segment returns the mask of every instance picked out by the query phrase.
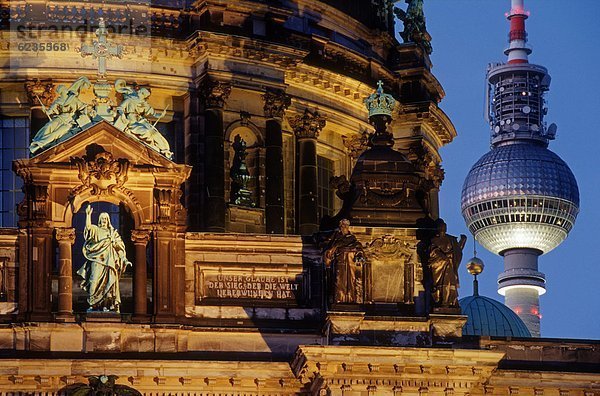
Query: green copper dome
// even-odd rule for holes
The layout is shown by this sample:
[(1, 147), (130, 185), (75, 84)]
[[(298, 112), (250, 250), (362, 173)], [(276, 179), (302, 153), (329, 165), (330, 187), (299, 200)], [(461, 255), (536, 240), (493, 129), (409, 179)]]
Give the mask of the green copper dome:
[(468, 335), (514, 337), (532, 337), (524, 322), (511, 309), (500, 302), (484, 296), (475, 295), (460, 299), (459, 303), (461, 308), (462, 314), (467, 316), (467, 321), (463, 328), (463, 335)]

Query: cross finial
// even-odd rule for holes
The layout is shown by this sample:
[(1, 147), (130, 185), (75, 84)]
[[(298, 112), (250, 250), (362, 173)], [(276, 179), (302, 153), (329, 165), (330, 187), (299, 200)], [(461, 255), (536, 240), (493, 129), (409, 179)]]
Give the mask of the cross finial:
[(90, 55), (95, 59), (98, 59), (98, 74), (100, 78), (104, 78), (106, 75), (106, 60), (114, 57), (121, 58), (123, 53), (123, 46), (107, 42), (108, 31), (106, 27), (104, 19), (100, 17), (99, 22), (99, 26), (95, 33), (97, 38), (92, 45), (82, 45), (80, 51), (83, 58)]

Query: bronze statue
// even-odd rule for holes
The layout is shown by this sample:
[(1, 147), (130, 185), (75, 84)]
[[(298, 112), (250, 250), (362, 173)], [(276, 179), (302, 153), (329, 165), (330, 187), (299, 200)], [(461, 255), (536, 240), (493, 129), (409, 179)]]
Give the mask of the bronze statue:
[(466, 242), (466, 236), (461, 234), (460, 240), (453, 236), (446, 234), (446, 224), (441, 218), (435, 221), (437, 231), (436, 236), (432, 238), (429, 250), (429, 267), (431, 271), (433, 283), (433, 288), (432, 292), (434, 304), (439, 307), (458, 307), (458, 293), (459, 283), (458, 270), (462, 257), (462, 251)]
[(232, 147), (234, 150), (234, 156), (230, 170), (230, 176), (232, 180), (231, 187), (231, 202), (237, 205), (250, 207), (254, 207), (255, 205), (252, 199), (252, 194), (249, 188), (249, 184), (251, 177), (245, 161), (247, 154), (246, 148), (247, 148), (246, 142), (242, 139), (240, 135), (236, 135), (233, 142)]
[(430, 34), (427, 32), (425, 18), (423, 10), (423, 0), (405, 0), (408, 5), (407, 11), (405, 11), (399, 8), (394, 8), (395, 15), (404, 23), (404, 29), (400, 34), (400, 35), (405, 43), (414, 43), (420, 45), (428, 54), (432, 54), (431, 38)]
[(364, 270), (365, 257), (362, 245), (350, 231), (350, 222), (346, 219), (342, 219), (339, 224), (339, 229), (335, 231), (324, 252), (324, 260), (327, 276), (327, 284), (331, 303), (341, 303), (360, 304), (364, 302)]

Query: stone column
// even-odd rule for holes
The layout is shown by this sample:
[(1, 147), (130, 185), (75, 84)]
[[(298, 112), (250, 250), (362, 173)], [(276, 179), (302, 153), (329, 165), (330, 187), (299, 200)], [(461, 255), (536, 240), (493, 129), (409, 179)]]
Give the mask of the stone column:
[(205, 105), (205, 125), (204, 132), (205, 136), (204, 165), (205, 194), (204, 223), (206, 230), (210, 232), (225, 232), (225, 215), (226, 211), (225, 192), (224, 147), (223, 107), (232, 90), (230, 84), (210, 79), (204, 83), (202, 91)]
[(135, 258), (133, 284), (134, 310), (134, 319), (139, 320), (144, 320), (148, 316), (147, 307), (147, 259), (146, 250), (147, 244), (150, 238), (150, 231), (146, 230), (131, 230), (131, 238), (135, 246)]
[(56, 319), (62, 321), (73, 321), (72, 302), (72, 246), (75, 241), (75, 228), (55, 228), (55, 237), (57, 241), (59, 250), (58, 264), (59, 268), (58, 291), (58, 311)]
[(326, 124), (326, 119), (316, 111), (312, 112), (306, 109), (303, 115), (298, 116), (291, 120), (290, 124), (297, 138), (297, 177), (296, 175), (298, 190), (297, 203), (298, 232), (302, 235), (310, 235), (317, 231), (319, 227), (318, 204), (318, 189), (317, 148), (317, 139), (320, 132)]
[(266, 125), (265, 148), (266, 146), (265, 169), (266, 182), (265, 189), (265, 207), (266, 229), (267, 234), (285, 234), (284, 187), (284, 171), (283, 154), (282, 121), (284, 113), (291, 103), (290, 97), (281, 90), (268, 90), (262, 97), (264, 101), (264, 114), (267, 119)]

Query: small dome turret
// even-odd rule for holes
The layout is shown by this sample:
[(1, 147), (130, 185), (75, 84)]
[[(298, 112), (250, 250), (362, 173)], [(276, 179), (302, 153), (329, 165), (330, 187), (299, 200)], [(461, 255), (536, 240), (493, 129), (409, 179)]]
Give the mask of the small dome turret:
[(518, 337), (532, 337), (523, 320), (507, 306), (491, 298), (479, 295), (478, 290), (478, 283), (477, 276), (483, 272), (484, 266), (483, 261), (476, 256), (468, 260), (466, 267), (469, 273), (474, 276), (473, 287), (473, 295), (459, 300), (459, 304), (461, 308), (461, 313), (467, 317), (467, 321), (463, 328), (463, 335)]

